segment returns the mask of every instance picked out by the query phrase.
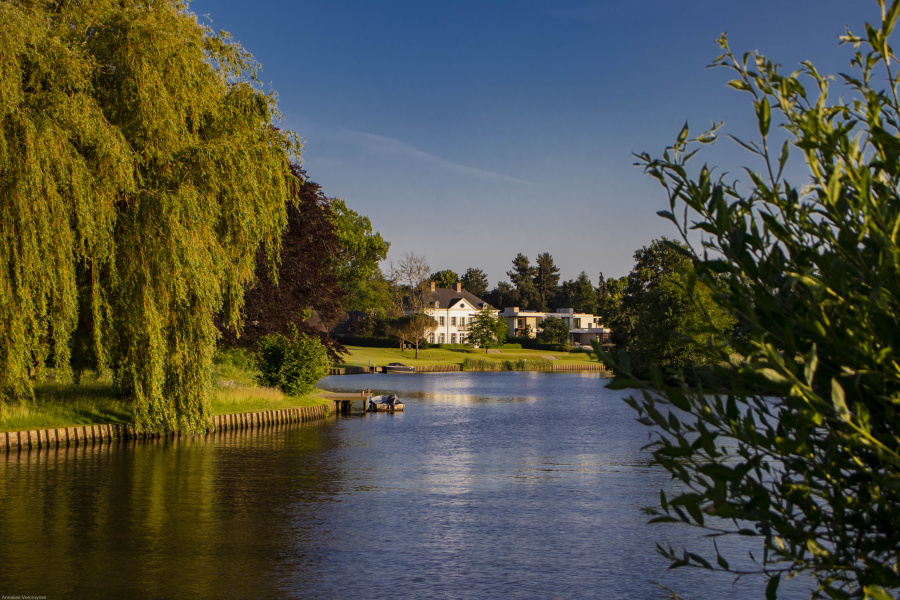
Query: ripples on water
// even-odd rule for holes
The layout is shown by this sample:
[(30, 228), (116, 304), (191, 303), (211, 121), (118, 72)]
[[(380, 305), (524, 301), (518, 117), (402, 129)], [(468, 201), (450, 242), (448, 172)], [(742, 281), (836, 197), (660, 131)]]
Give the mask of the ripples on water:
[(642, 507), (654, 505), (669, 476), (648, 463), (647, 432), (621, 400), (625, 393), (605, 390), (605, 380), (595, 374), (489, 373), (327, 377), (321, 386), (337, 391), (367, 389), (398, 394), (406, 403), (406, 413), (343, 417), (330, 422), (153, 443), (106, 445), (0, 456), (0, 594), (43, 595), (52, 598), (660, 598), (659, 581), (689, 598), (761, 598), (761, 582), (744, 581), (732, 588), (731, 579), (685, 570), (669, 571), (653, 549), (656, 541), (697, 544), (695, 534), (687, 529), (646, 525)]

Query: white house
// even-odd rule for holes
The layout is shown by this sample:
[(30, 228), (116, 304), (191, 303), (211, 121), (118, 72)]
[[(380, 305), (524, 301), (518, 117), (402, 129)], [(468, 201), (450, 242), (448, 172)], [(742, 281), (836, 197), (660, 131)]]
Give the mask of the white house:
[[(454, 288), (436, 288), (435, 282), (431, 281), (430, 296), (426, 297), (427, 303), (426, 313), (432, 317), (439, 323), (435, 332), (429, 335), (428, 343), (436, 343), (461, 344), (466, 342), (468, 327), (478, 313), (485, 308), (491, 308), (489, 304), (461, 287), (461, 283), (457, 282)], [(492, 309), (492, 313), (495, 317), (499, 311)]]
[(602, 342), (608, 341), (611, 330), (602, 326), (599, 317), (586, 313), (575, 313), (574, 308), (564, 308), (558, 309), (554, 312), (522, 311), (517, 307), (508, 307), (499, 313), (499, 317), (507, 321), (510, 336), (523, 335), (534, 337), (541, 329), (541, 323), (548, 317), (554, 317), (562, 319), (569, 329), (569, 343), (577, 345), (589, 345), (592, 339), (596, 339)]

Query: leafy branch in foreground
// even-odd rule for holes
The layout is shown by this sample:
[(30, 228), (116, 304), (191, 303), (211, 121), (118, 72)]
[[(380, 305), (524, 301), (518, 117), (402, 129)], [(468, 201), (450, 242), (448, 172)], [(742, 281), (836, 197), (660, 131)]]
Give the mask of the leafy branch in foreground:
[[(737, 74), (730, 86), (750, 95), (760, 134), (756, 141), (735, 140), (763, 165), (760, 170), (744, 169), (748, 184), (730, 183), (705, 165), (692, 175), (688, 167), (699, 145), (715, 141), (718, 127), (692, 140), (687, 126), (660, 159), (641, 153), (639, 162), (667, 191), (671, 209), (660, 214), (677, 225), (694, 268), (683, 277), (683, 286), (705, 285), (715, 303), (737, 317), (740, 326), (709, 345), (717, 360), (702, 372), (669, 374), (653, 369), (641, 397), (629, 400), (643, 423), (654, 427), (653, 456), (679, 483), (673, 498), (662, 492), (654, 521), (680, 522), (705, 529), (714, 541), (712, 557), (660, 546), (673, 565), (762, 574), (767, 578), (766, 598), (775, 598), (781, 578), (809, 574), (816, 586), (812, 597), (890, 599), (900, 587), (900, 417), (900, 331), (896, 321), (900, 308), (900, 110), (894, 66), (897, 59), (887, 42), (900, 13), (900, 0), (885, 8), (882, 1), (882, 21), (860, 37), (847, 32), (841, 43), (853, 47), (852, 74), (840, 76), (848, 94), (838, 101), (829, 96), (834, 79), (820, 74), (810, 62), (788, 75), (766, 57), (751, 52), (736, 58), (722, 37), (723, 54), (713, 63)], [(733, 565), (718, 549), (728, 536), (752, 536), (761, 542), (751, 569)], [(785, 180), (798, 153), (809, 170), (809, 182), (800, 188)], [(620, 371), (631, 374), (628, 356), (612, 359)], [(690, 245), (700, 231), (702, 243)]]

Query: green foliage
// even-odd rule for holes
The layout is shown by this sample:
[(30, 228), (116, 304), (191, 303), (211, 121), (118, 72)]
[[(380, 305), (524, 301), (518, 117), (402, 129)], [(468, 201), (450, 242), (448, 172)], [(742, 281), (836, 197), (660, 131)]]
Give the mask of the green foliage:
[(497, 347), (505, 341), (508, 333), (508, 329), (505, 320), (497, 318), (493, 312), (488, 307), (477, 313), (471, 322), (468, 329), (467, 342), (485, 349), (486, 354), (488, 349)]
[(488, 289), (488, 279), (486, 273), (480, 269), (469, 267), (461, 278), (462, 287), (477, 297), (483, 299)]
[(429, 276), (429, 280), (435, 282), (436, 288), (444, 288), (451, 289), (455, 288), (455, 284), (460, 281), (458, 274), (451, 270), (448, 269), (433, 273)]
[(293, 134), (273, 126), (278, 117), (273, 93), (264, 93), (256, 79), (257, 66), (246, 50), (203, 27), (175, 0), (136, 4), (99, 0), (95, 2), (49, 3), (1, 2), (0, 71), (0, 261), (0, 402), (31, 396), (30, 376), (51, 353), (60, 376), (69, 370), (71, 333), (76, 329), (79, 303), (86, 299), (87, 326), (96, 364), (112, 366), (118, 387), (133, 394), (133, 417), (136, 430), (195, 432), (205, 428), (209, 414), (210, 370), (217, 333), (212, 317), (221, 312), (229, 325), (239, 325), (244, 287), (254, 277), (255, 251), (263, 243), (271, 260), (277, 253), (289, 184), (288, 162), (299, 155), (300, 143)]
[(390, 313), (395, 301), (391, 288), (391, 284), (384, 276), (379, 267), (366, 281), (359, 281), (348, 297), (346, 310), (364, 312), (372, 325), (379, 319), (383, 319)]
[[(641, 154), (645, 169), (667, 189), (671, 209), (660, 214), (675, 223), (686, 242), (694, 231), (704, 232), (702, 247), (687, 250), (694, 269), (683, 278), (686, 289), (705, 284), (714, 303), (740, 316), (740, 334), (716, 334), (716, 361), (724, 365), (707, 368), (704, 390), (681, 383), (664, 388), (656, 371), (643, 397), (630, 400), (644, 422), (658, 431), (653, 457), (680, 482), (675, 498), (663, 493), (655, 521), (683, 522), (708, 529), (716, 536), (757, 536), (762, 550), (754, 553), (761, 573), (769, 580), (766, 597), (774, 599), (781, 576), (809, 575), (816, 584), (815, 598), (892, 598), (900, 588), (900, 372), (898, 366), (900, 295), (900, 159), (900, 105), (894, 68), (897, 59), (887, 42), (900, 12), (900, 0), (883, 7), (883, 22), (867, 26), (865, 38), (848, 34), (841, 39), (855, 49), (841, 98), (830, 97), (831, 80), (806, 62), (798, 72), (785, 74), (770, 60), (753, 52), (736, 58), (722, 37), (723, 55), (714, 62), (737, 75), (729, 85), (748, 94), (757, 117), (759, 138), (754, 142), (737, 141), (762, 168), (746, 170), (747, 188), (689, 163), (697, 145), (714, 141), (716, 130), (691, 139), (687, 126), (660, 159)], [(730, 570), (725, 556), (705, 557), (661, 546), (673, 565)], [(800, 187), (788, 183), (784, 175), (799, 154), (811, 178)], [(627, 355), (617, 359), (617, 369), (629, 370)]]
[(329, 365), (326, 349), (317, 338), (297, 333), (295, 328), (290, 338), (279, 334), (272, 334), (262, 337), (259, 342), (260, 350), (256, 366), (260, 372), (256, 381), (261, 385), (280, 388), (286, 395), (297, 396), (307, 394), (314, 389), (317, 382), (328, 373)]
[(466, 358), (461, 364), (461, 370), (465, 371), (486, 372), (499, 371), (503, 370), (502, 362), (488, 359), (484, 359)]
[(509, 282), (500, 281), (497, 286), (482, 298), (487, 301), (492, 307), (499, 308), (510, 307), (518, 305), (519, 301), (517, 292)]
[(378, 265), (386, 257), (391, 244), (383, 239), (380, 233), (373, 231), (370, 219), (357, 213), (348, 207), (344, 200), (334, 197), (330, 202), (335, 227), (339, 243), (339, 254), (335, 268), (339, 285), (348, 295), (348, 310), (363, 310), (373, 306), (373, 301), (378, 295), (378, 281), (382, 284), (380, 288), (382, 304), (389, 297), (388, 284), (384, 280)]
[(218, 348), (213, 357), (213, 364), (218, 366), (231, 367), (244, 371), (250, 371), (255, 369), (257, 360), (256, 356), (245, 348)]
[(617, 289), (619, 281), (608, 282), (607, 287), (615, 290), (615, 296), (607, 295), (602, 317), (613, 332), (613, 341), (630, 354), (630, 370), (636, 374), (647, 377), (653, 365), (662, 369), (677, 369), (708, 364), (713, 358), (710, 348), (712, 339), (732, 330), (736, 321), (727, 311), (714, 303), (706, 285), (693, 283), (689, 288), (682, 283), (681, 275), (691, 270), (691, 259), (684, 244), (662, 238), (635, 252), (635, 264), (621, 292)]
[(555, 297), (549, 305), (551, 309), (568, 308), (574, 308), (576, 313), (597, 314), (597, 305), (598, 301), (597, 290), (593, 287), (590, 278), (583, 270), (576, 279), (563, 282), (557, 288)]
[(561, 318), (549, 316), (545, 318), (540, 324), (541, 331), (538, 334), (537, 338), (540, 342), (552, 344), (565, 344), (568, 342), (569, 328), (565, 321)]
[(438, 322), (432, 317), (424, 313), (411, 313), (394, 318), (388, 321), (387, 326), (387, 330), (389, 335), (397, 339), (402, 350), (408, 342), (416, 346), (416, 358), (418, 358), (418, 349), (428, 335), (436, 330), (438, 326)]
[[(520, 253), (513, 259), (513, 269), (506, 273), (515, 289), (515, 301), (520, 308), (531, 310), (536, 310), (539, 303), (538, 294), (534, 284), (534, 279), (537, 274), (537, 268), (530, 265), (530, 261), (527, 256)], [(495, 304), (500, 307), (506, 306), (502, 304)], [(508, 293), (508, 289), (504, 288), (504, 293)]]
[(525, 359), (496, 361), (488, 359), (480, 359), (466, 358), (461, 365), (461, 371), (553, 371), (553, 362), (546, 359), (535, 359), (529, 360)]
[(534, 278), (534, 287), (537, 297), (537, 310), (542, 311), (547, 311), (557, 294), (560, 277), (558, 268), (555, 264), (552, 257), (547, 251), (538, 255), (536, 263)]

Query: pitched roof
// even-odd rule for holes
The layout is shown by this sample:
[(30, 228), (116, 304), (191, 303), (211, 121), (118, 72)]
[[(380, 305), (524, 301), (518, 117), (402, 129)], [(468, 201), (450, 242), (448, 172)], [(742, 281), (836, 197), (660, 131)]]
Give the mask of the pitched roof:
[(460, 300), (464, 300), (476, 309), (480, 310), (490, 305), (480, 298), (465, 290), (458, 291), (448, 288), (437, 288), (430, 292), (429, 304), (429, 308), (434, 308), (436, 301), (438, 308), (443, 309), (450, 308)]

